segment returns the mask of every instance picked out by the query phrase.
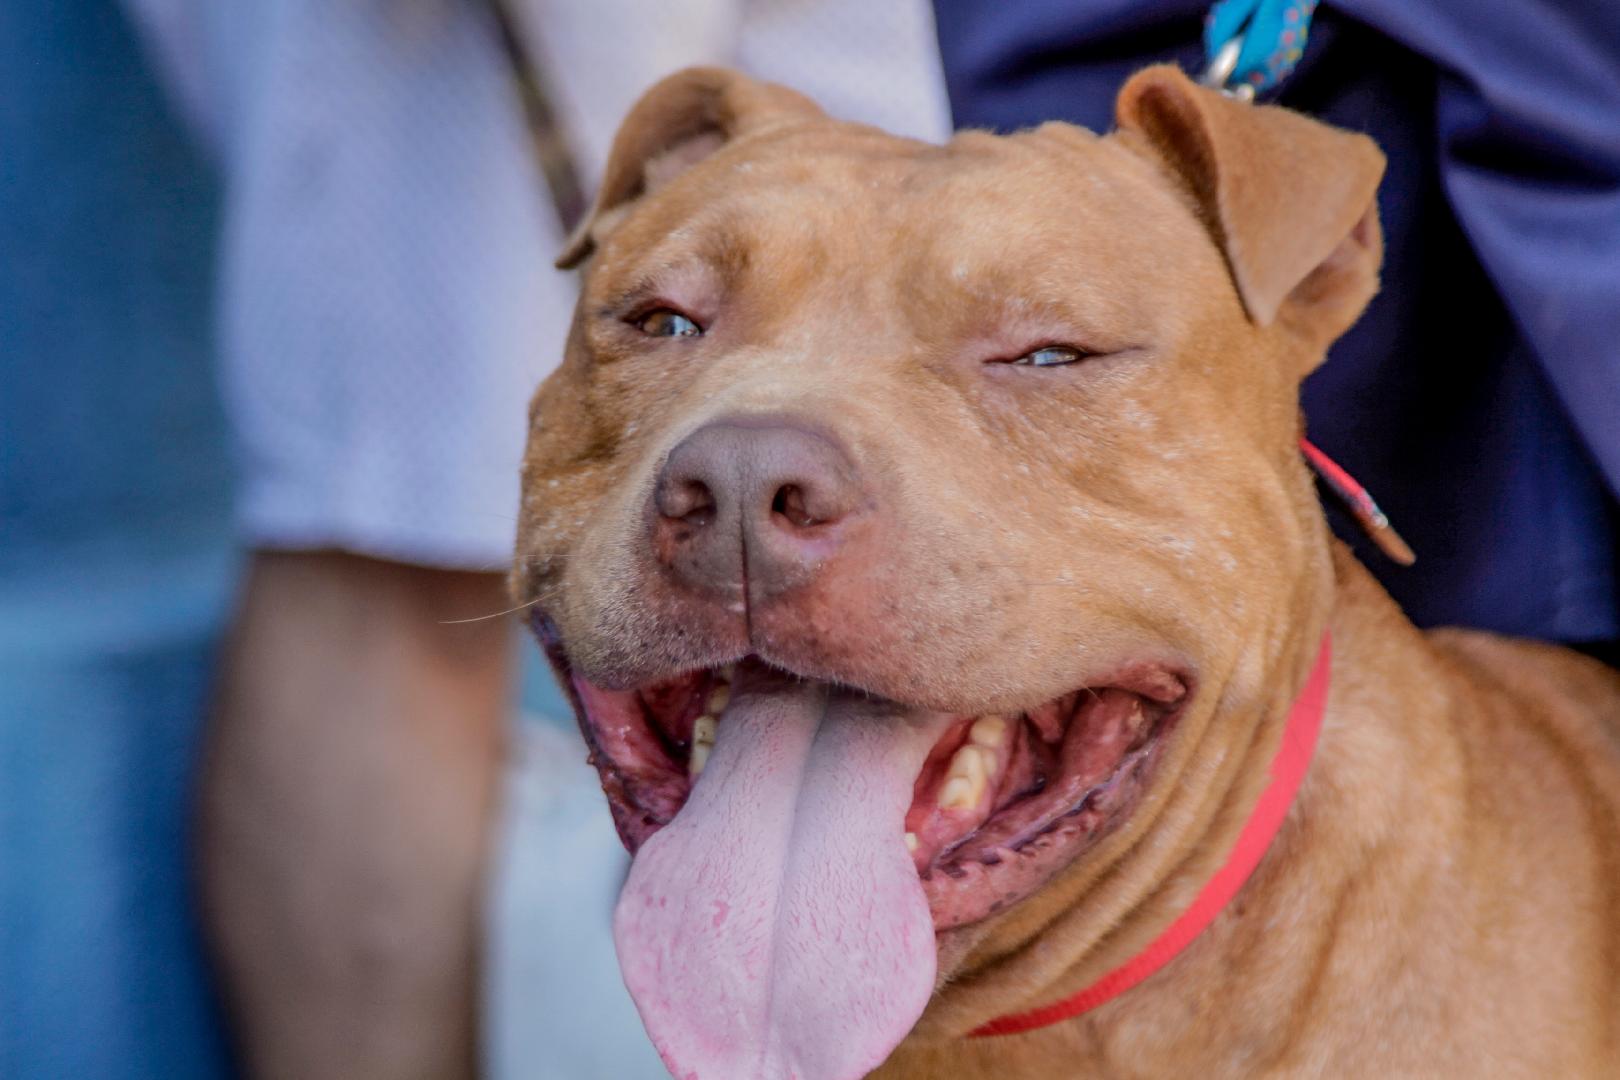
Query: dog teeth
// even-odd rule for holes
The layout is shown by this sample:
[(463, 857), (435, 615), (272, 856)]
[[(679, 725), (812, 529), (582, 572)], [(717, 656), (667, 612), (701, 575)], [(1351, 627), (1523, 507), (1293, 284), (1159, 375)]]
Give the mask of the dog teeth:
[(717, 731), (717, 720), (715, 716), (706, 714), (698, 717), (693, 724), (689, 765), (689, 775), (695, 778), (701, 773), (712, 751)]
[(969, 740), (978, 746), (994, 749), (1000, 748), (1006, 736), (1008, 726), (1006, 718), (994, 715), (989, 715), (980, 718), (974, 722), (969, 731)]
[(915, 853), (919, 846), (919, 840), (917, 836), (914, 832), (906, 832), (904, 835), (904, 841), (908, 851)]
[(972, 744), (962, 746), (953, 756), (947, 771), (947, 777), (937, 799), (941, 809), (970, 809), (978, 805), (984, 795), (989, 776), (996, 762), (993, 752)]
[(941, 809), (973, 809), (983, 800), (990, 776), (996, 769), (998, 754), (1007, 736), (1008, 723), (1005, 717), (990, 715), (977, 719), (969, 729), (967, 743), (954, 754), (948, 767), (946, 780), (939, 794), (938, 801)]
[(713, 746), (717, 730), (717, 717), (711, 714), (700, 715), (693, 723), (692, 738), (693, 744), (704, 743)]
[(707, 702), (706, 709), (707, 713), (717, 716), (723, 712), (729, 702), (730, 694), (730, 685), (727, 681), (716, 684), (711, 690)]
[(941, 810), (970, 809), (976, 803), (973, 798), (971, 781), (964, 777), (951, 777), (941, 789), (938, 800)]

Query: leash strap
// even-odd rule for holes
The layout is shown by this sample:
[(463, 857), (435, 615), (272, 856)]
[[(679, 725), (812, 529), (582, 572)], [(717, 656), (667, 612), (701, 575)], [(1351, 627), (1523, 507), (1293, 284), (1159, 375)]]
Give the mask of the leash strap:
[(537, 165), (551, 195), (551, 202), (563, 235), (568, 235), (583, 217), (588, 207), (576, 159), (565, 131), (548, 97), (537, 63), (528, 47), (517, 12), (512, 9), (511, 0), (485, 0), (492, 23), (528, 128)]
[(1344, 469), (1308, 440), (1302, 437), (1299, 443), (1307, 462), (1330, 490), (1342, 501), (1365, 533), (1386, 557), (1404, 567), (1415, 563), (1415, 553), (1394, 528), (1371, 494)]
[(1270, 765), (1270, 779), (1228, 857), (1190, 905), (1174, 922), (1141, 952), (1079, 992), (1052, 1005), (998, 1018), (971, 1032), (974, 1038), (1023, 1033), (1076, 1017), (1124, 993), (1164, 967), (1208, 927), (1250, 877), (1273, 840), (1289, 810), (1310, 763), (1319, 735), (1330, 686), (1331, 640), (1325, 631), (1316, 661), (1286, 720), (1280, 745)]
[(1256, 93), (1272, 89), (1291, 73), (1303, 54), (1317, 0), (1219, 0), (1205, 18), (1204, 39), (1207, 67), (1202, 81), (1241, 98), (1252, 99)]

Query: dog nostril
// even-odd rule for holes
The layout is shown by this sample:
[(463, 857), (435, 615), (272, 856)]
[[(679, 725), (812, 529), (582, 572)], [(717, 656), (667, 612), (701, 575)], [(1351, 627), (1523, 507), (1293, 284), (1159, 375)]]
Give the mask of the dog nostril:
[(685, 497), (683, 501), (688, 508), (679, 516), (686, 522), (695, 526), (706, 526), (712, 522), (716, 513), (716, 503), (710, 490), (703, 482), (693, 481), (685, 485)]
[(717, 507), (712, 491), (703, 481), (693, 479), (666, 485), (659, 491), (657, 501), (659, 513), (667, 519), (680, 521), (695, 527), (707, 526), (715, 519)]
[(790, 484), (782, 486), (775, 494), (772, 505), (772, 512), (785, 518), (793, 525), (806, 528), (818, 524), (818, 520), (810, 513), (805, 503), (803, 490), (797, 485)]

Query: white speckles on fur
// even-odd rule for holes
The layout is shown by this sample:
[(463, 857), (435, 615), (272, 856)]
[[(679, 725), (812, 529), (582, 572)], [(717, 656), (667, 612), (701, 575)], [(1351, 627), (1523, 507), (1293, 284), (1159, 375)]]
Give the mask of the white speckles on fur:
[(1164, 535), (1158, 538), (1155, 546), (1173, 555), (1183, 562), (1192, 559), (1197, 554), (1197, 545), (1193, 538), (1170, 535)]

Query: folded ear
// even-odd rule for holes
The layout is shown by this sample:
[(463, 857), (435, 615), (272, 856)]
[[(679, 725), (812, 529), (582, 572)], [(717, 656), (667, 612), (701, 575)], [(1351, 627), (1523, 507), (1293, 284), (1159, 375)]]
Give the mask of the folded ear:
[(809, 99), (782, 86), (759, 82), (728, 69), (692, 67), (670, 75), (645, 92), (632, 108), (615, 136), (600, 189), (589, 212), (567, 241), (557, 261), (558, 268), (569, 269), (583, 260), (622, 217), (635, 200), (656, 189), (732, 140), (790, 122), (823, 117), (824, 113)]
[(1377, 290), (1382, 247), (1375, 197), (1385, 158), (1367, 136), (1336, 129), (1285, 108), (1241, 102), (1193, 83), (1179, 69), (1166, 65), (1145, 69), (1128, 80), (1115, 103), (1118, 127), (1143, 137), (1149, 150), (1186, 186), (1226, 260), (1249, 319), (1259, 325), (1282, 323), (1323, 348), (1350, 326)]

